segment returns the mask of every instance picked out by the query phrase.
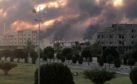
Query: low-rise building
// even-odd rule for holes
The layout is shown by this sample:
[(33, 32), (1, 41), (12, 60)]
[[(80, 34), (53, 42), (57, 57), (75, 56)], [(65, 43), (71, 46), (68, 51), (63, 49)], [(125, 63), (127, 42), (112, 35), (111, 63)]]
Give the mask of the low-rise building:
[(102, 46), (105, 48), (106, 47), (113, 47), (118, 49), (118, 51), (120, 51), (122, 53), (126, 52), (130, 50), (136, 45), (137, 45), (137, 24), (114, 24), (110, 27), (108, 27), (103, 30), (105, 31), (98, 32), (97, 35), (97, 42)]
[(38, 35), (37, 31), (27, 30), (24, 30), (20, 31), (12, 33), (6, 33), (1, 35), (0, 38), (0, 47), (1, 49), (6, 48), (25, 48), (23, 47), (27, 46), (27, 42), (29, 41), (33, 44), (32, 45), (36, 46), (34, 47), (38, 46)]

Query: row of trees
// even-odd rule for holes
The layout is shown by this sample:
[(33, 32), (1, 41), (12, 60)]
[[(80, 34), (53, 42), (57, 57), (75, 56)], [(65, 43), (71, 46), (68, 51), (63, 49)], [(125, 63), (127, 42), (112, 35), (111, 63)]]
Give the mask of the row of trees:
[[(127, 53), (122, 56), (119, 54), (115, 48), (107, 48), (103, 49), (98, 43), (96, 43), (92, 45), (88, 42), (83, 45), (85, 46), (82, 46), (79, 42), (75, 42), (72, 46), (73, 47), (66, 48), (62, 47), (60, 43), (56, 43), (53, 47), (49, 46), (40, 51), (40, 55), (42, 59), (46, 61), (48, 59), (52, 60), (53, 62), (56, 58), (57, 59), (63, 62), (64, 64), (65, 60), (69, 60), (68, 63), (71, 63), (71, 60), (73, 64), (77, 63), (82, 64), (84, 60), (85, 61), (86, 61), (89, 65), (91, 61), (92, 63), (92, 58), (95, 57), (97, 57), (98, 60), (97, 60), (100, 66), (104, 66), (105, 63), (110, 64), (114, 64), (116, 68), (121, 66), (121, 64), (133, 66), (137, 60), (137, 51), (136, 49), (131, 52)], [(30, 57), (32, 58), (32, 62), (34, 65), (38, 56), (37, 52), (34, 49), (33, 44), (32, 46), (31, 42), (28, 42), (27, 46), (23, 49), (8, 50), (4, 50), (0, 51), (0, 56), (2, 57), (3, 55), (6, 59), (8, 57), (12, 58), (9, 60), (13, 61), (14, 58), (18, 58), (18, 60), (21, 59), (25, 59), (25, 62), (28, 63), (28, 57)]]
[[(95, 56), (99, 55), (101, 53), (100, 49), (101, 50), (100, 46), (99, 46), (96, 44), (92, 45), (92, 48), (89, 43), (86, 43), (86, 47), (82, 48), (80, 44), (78, 43), (80, 42), (75, 42), (75, 46), (74, 44), (71, 48), (64, 48), (59, 45), (61, 44), (57, 44), (53, 47), (49, 46), (47, 47), (42, 50), (41, 49), (40, 55), (42, 59), (46, 61), (48, 59), (52, 60), (53, 59), (57, 59), (63, 61), (61, 62), (65, 62), (65, 60), (70, 60), (74, 63), (75, 63), (79, 62), (77, 63), (82, 64), (84, 59), (86, 62), (87, 60), (88, 64), (92, 61), (92, 57)], [(32, 63), (34, 64), (36, 62), (37, 56), (38, 55), (31, 43), (28, 42), (27, 46), (23, 49), (19, 49), (9, 50), (10, 49), (2, 50), (0, 52), (0, 57), (1, 57), (5, 56), (3, 57), (8, 58), (10, 57), (10, 61), (13, 61), (14, 58), (17, 58), (19, 62), (19, 59), (25, 59), (25, 62), (28, 63), (28, 57), (31, 57), (32, 59)], [(70, 61), (67, 62), (70, 63)]]
[(108, 63), (110, 66), (110, 64), (114, 64), (116, 68), (117, 67), (120, 67), (121, 65), (121, 59), (117, 51), (113, 48), (106, 48), (108, 49), (104, 49), (102, 55), (98, 57), (98, 62), (101, 67), (102, 65), (103, 67), (104, 63)]
[(51, 59), (56, 59), (61, 60), (64, 64), (65, 60), (68, 60), (69, 65), (71, 62), (71, 60), (74, 64), (78, 62), (78, 63), (82, 64), (83, 60), (86, 59), (84, 60), (88, 61), (88, 63), (92, 61), (92, 55), (88, 48), (83, 49), (83, 50), (81, 53), (80, 51), (73, 48), (64, 48), (60, 51), (53, 50), (55, 49), (51, 47), (46, 47), (43, 52), (43, 55), (41, 55), (44, 60)]
[[(92, 58), (93, 56), (97, 56), (101, 54), (101, 50), (102, 50), (100, 46), (98, 44), (90, 45), (90, 43), (88, 42), (85, 43), (83, 47), (79, 42), (75, 42), (71, 47), (67, 48), (63, 48), (60, 43), (57, 43), (53, 46), (55, 47), (48, 47), (44, 49), (44, 53), (46, 58), (54, 59), (55, 58), (61, 60), (63, 62), (65, 62), (65, 60), (71, 60), (74, 64), (78, 62), (78, 63), (82, 64), (84, 62), (82, 61), (87, 61), (89, 65), (91, 61), (92, 63)], [(70, 61), (67, 62), (70, 63)]]
[(115, 48), (106, 48), (105, 50), (104, 48), (102, 55), (100, 56), (98, 56), (98, 62), (100, 66), (104, 66), (105, 63), (110, 64), (108, 65), (113, 64), (114, 64), (114, 66), (118, 68), (121, 67), (122, 63), (123, 65), (127, 65), (131, 67), (131, 69), (133, 65), (134, 66), (137, 61), (137, 51), (133, 50), (129, 52), (122, 55), (119, 54)]
[(102, 65), (103, 67), (104, 63), (113, 64), (116, 66), (114, 67), (120, 67), (122, 63), (124, 65), (129, 65), (132, 69), (133, 64), (134, 66), (137, 61), (137, 50), (132, 50), (122, 55), (119, 54), (115, 48), (106, 48), (105, 50), (104, 48), (102, 55), (98, 57), (98, 63), (99, 63), (101, 67)]
[(8, 49), (0, 50), (0, 59), (2, 59), (2, 57), (5, 57), (5, 59), (10, 58), (10, 61), (13, 62), (15, 57), (16, 59), (17, 57), (17, 61), (18, 63), (20, 59), (24, 59), (26, 64), (27, 63), (29, 62), (29, 58), (28, 60), (29, 56), (32, 60), (32, 62), (34, 65), (38, 56), (38, 54), (35, 50), (35, 47), (29, 39), (27, 42), (27, 45), (23, 47), (25, 48), (23, 48), (17, 49), (19, 48), (15, 49)]
[(135, 49), (127, 53), (123, 56), (123, 64), (128, 65), (132, 66), (131, 67), (132, 69), (132, 67), (137, 61), (137, 49)]
[(0, 57), (2, 61), (2, 57), (5, 57), (5, 59), (10, 58), (10, 61), (13, 62), (15, 58), (17, 58), (17, 62), (19, 62), (20, 59), (24, 59), (26, 64), (27, 62), (28, 64), (29, 58), (28, 60), (29, 55), (32, 59), (32, 63), (36, 63), (35, 62), (37, 58), (37, 52), (35, 51), (28, 52), (28, 51), (24, 49), (20, 49), (10, 50), (6, 49), (8, 50), (1, 50), (0, 53)]
[(100, 66), (104, 66), (105, 63), (110, 64), (114, 64), (115, 67), (120, 67), (122, 63), (123, 64), (126, 65), (133, 66), (137, 60), (137, 50), (132, 50), (132, 52), (123, 54), (124, 55), (119, 54), (119, 52), (114, 48), (107, 48), (103, 49), (100, 45), (96, 43), (92, 45), (91, 45), (87, 43), (86, 47), (81, 47), (79, 43), (77, 42), (76, 41), (75, 45), (74, 45), (70, 48), (64, 48), (62, 47), (58, 44), (57, 43), (54, 47), (50, 47), (50, 46), (45, 48), (43, 52), (43, 56), (41, 56), (45, 59), (43, 60), (52, 59), (56, 59), (54, 58), (61, 60), (63, 63), (66, 60), (72, 60), (72, 64), (73, 63), (79, 62), (80, 64), (84, 61), (88, 62), (89, 65), (91, 61), (92, 63), (92, 58), (95, 57), (97, 57), (98, 60), (97, 60)]

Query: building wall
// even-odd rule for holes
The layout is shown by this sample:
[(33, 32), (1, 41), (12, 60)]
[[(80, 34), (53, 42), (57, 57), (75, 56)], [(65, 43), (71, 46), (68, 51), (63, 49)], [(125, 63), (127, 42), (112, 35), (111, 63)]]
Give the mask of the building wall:
[(23, 31), (19, 31), (14, 33), (9, 33), (11, 34), (8, 33), (1, 35), (0, 40), (0, 47), (5, 48), (3, 47), (7, 48), (5, 47), (11, 47), (22, 48), (26, 46), (28, 41), (31, 41), (34, 46), (37, 46), (38, 44), (38, 33), (36, 31), (28, 30), (21, 30)]
[(38, 45), (38, 35), (36, 31), (26, 30), (28, 31), (19, 31), (17, 34), (18, 38), (17, 36), (18, 40), (18, 46), (23, 46), (27, 45), (27, 42), (30, 41), (31, 41), (33, 45)]
[(137, 25), (135, 24), (113, 24), (111, 27), (105, 28), (105, 30), (101, 32), (98, 32), (97, 37), (97, 42), (98, 42), (104, 47), (113, 47), (124, 49), (124, 51), (128, 51), (129, 50), (134, 46), (137, 44)]

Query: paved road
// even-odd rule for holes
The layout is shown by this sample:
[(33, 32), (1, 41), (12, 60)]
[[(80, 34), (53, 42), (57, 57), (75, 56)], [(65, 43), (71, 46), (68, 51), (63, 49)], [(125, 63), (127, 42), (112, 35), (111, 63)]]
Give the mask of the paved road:
[[(106, 69), (106, 70), (115, 72), (120, 74), (124, 74), (128, 75), (130, 71), (131, 70), (129, 66), (121, 65), (121, 67), (119, 68), (115, 68), (113, 64), (106, 64), (102, 67), (99, 66), (98, 63), (94, 62), (90, 63), (90, 64), (89, 66), (87, 62), (82, 63), (84, 64), (80, 64), (76, 63), (78, 64), (72, 64), (70, 61), (68, 65), (68, 61), (67, 60), (64, 64), (70, 67), (74, 68), (85, 69), (85, 70), (88, 69), (97, 69), (101, 70), (102, 69)], [(41, 65), (42, 64), (48, 63), (47, 62), (41, 61)], [(55, 60), (53, 61), (58, 63), (60, 61)], [(47, 61), (49, 62), (51, 61)]]
[[(99, 70), (103, 69), (103, 68), (107, 70), (116, 72), (122, 74), (129, 74), (130, 70), (131, 70), (129, 66), (122, 65), (120, 68), (115, 68), (113, 64), (108, 65), (110, 64), (105, 64), (105, 66), (104, 67), (100, 67), (97, 62), (97, 59), (95, 58), (93, 58), (93, 62), (92, 63), (91, 62), (89, 66), (87, 62), (85, 62), (82, 64), (78, 64), (78, 63), (76, 64), (72, 64), (71, 61), (69, 61), (69, 65), (67, 60), (64, 64), (68, 65), (69, 67), (77, 68), (82, 69), (99, 69)], [(41, 58), (41, 64), (48, 63), (46, 62), (44, 62)], [(59, 60), (52, 60), (53, 63), (54, 62), (59, 62)], [(24, 61), (25, 60), (21, 60), (19, 61), (23, 63)], [(31, 59), (29, 59), (30, 64), (31, 63)], [(5, 60), (5, 58), (2, 58), (2, 60)], [(18, 59), (13, 60), (16, 62), (17, 60)], [(51, 62), (51, 60), (47, 60), (49, 61), (47, 62)], [(10, 58), (6, 59), (9, 60), (10, 60)], [(38, 64), (38, 61), (37, 62)]]

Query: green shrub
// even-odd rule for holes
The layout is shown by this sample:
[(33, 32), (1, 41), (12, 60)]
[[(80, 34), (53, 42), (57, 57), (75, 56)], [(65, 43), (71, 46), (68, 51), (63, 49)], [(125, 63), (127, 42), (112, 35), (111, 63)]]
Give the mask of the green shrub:
[[(40, 84), (74, 84), (73, 77), (71, 72), (70, 69), (66, 66), (62, 64), (52, 63), (54, 64), (45, 64), (40, 67)], [(38, 70), (36, 70), (35, 75), (35, 84), (38, 84)]]
[(8, 72), (12, 69), (17, 66), (17, 64), (9, 62), (0, 62), (0, 69), (4, 71), (4, 75), (8, 75)]
[(130, 73), (130, 79), (132, 82), (132, 84), (137, 84), (137, 67), (133, 69), (132, 69)]
[(88, 70), (84, 72), (85, 77), (92, 81), (94, 84), (104, 84), (105, 82), (110, 80), (115, 77), (114, 73), (112, 72), (103, 71), (93, 70)]

